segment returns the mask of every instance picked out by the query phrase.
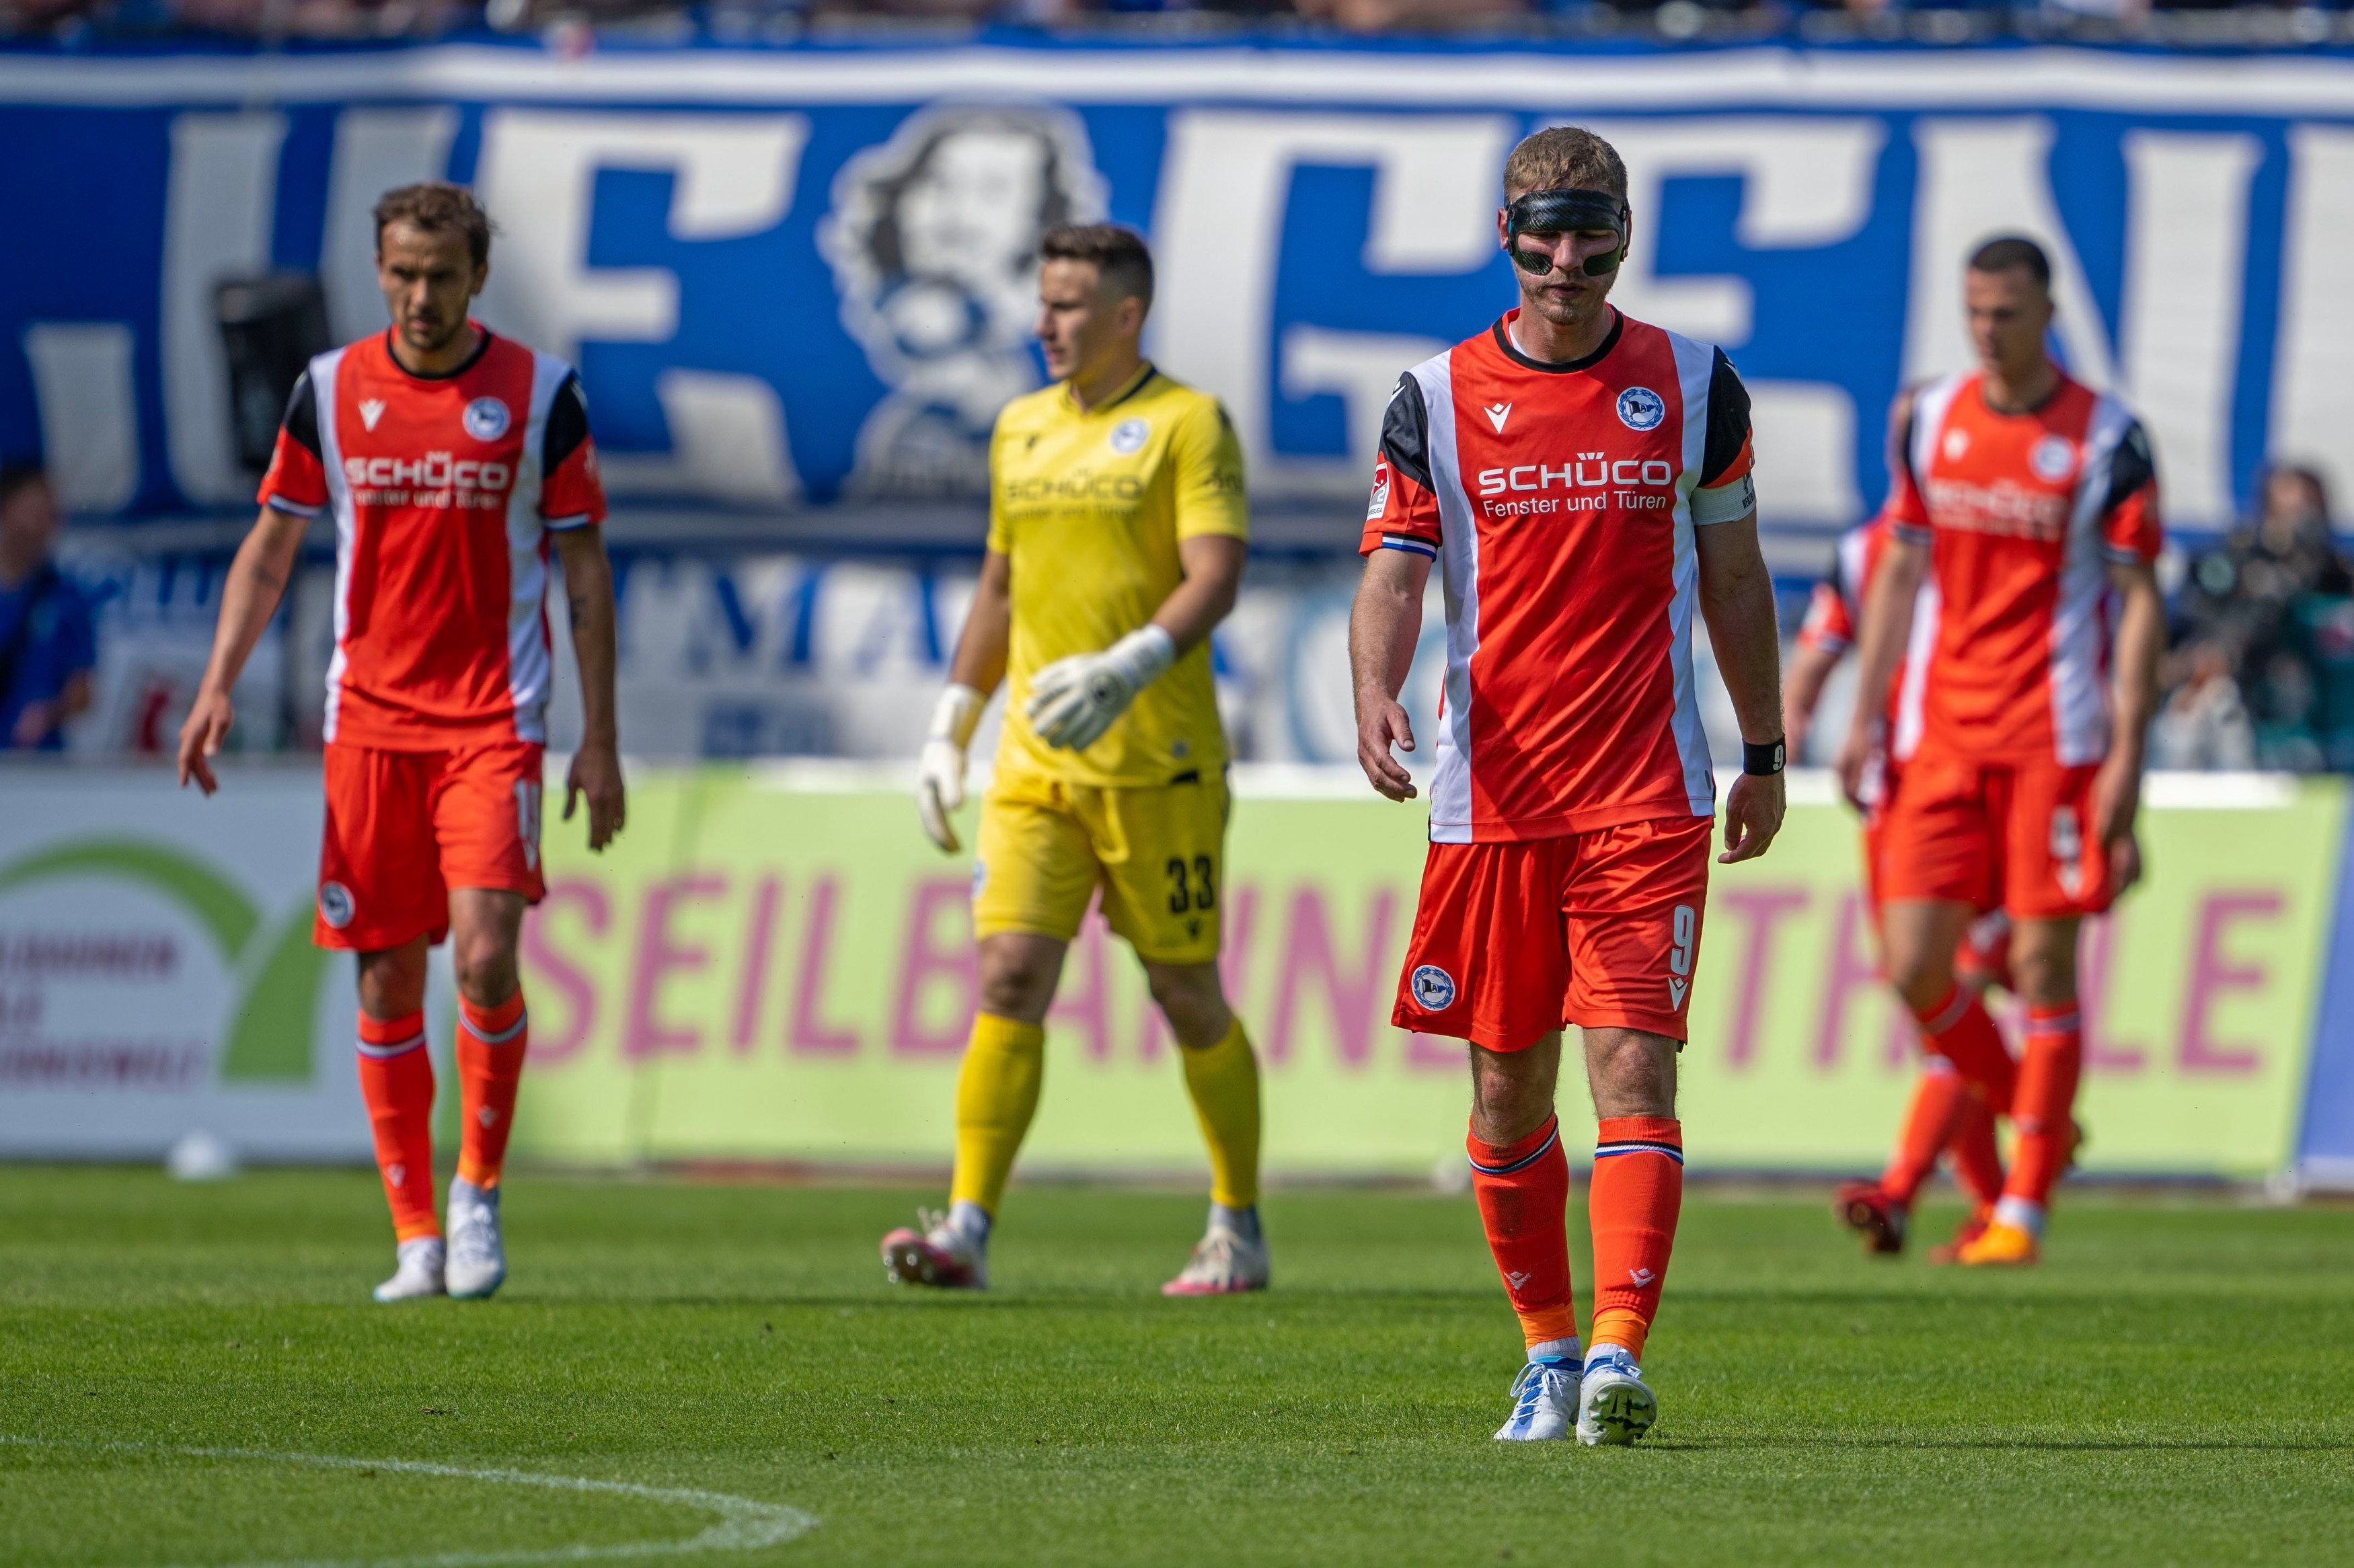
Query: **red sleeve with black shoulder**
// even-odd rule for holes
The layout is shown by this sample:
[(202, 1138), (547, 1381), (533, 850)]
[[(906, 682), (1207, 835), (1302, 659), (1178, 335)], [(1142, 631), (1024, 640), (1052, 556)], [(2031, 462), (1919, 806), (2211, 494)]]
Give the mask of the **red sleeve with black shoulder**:
[(546, 527), (556, 530), (601, 524), (606, 515), (606, 502), (578, 374), (567, 376), (550, 406), (544, 436), (544, 470), (540, 510)]
[(258, 493), (259, 503), (296, 516), (310, 517), (321, 514), (328, 505), (327, 478), (323, 461), (316, 399), (307, 370), (297, 380), (277, 435), (272, 458)]
[(2145, 428), (2137, 420), (2126, 429), (2111, 461), (2109, 493), (2103, 517), (2104, 551), (2109, 559), (2120, 565), (2147, 565), (2157, 560), (2164, 543), (2154, 457)]
[(1441, 514), (1428, 467), (1427, 410), (1419, 384), (1411, 373), (1404, 376), (1386, 409), (1360, 547), (1361, 556), (1386, 547), (1435, 558), (1441, 544)]

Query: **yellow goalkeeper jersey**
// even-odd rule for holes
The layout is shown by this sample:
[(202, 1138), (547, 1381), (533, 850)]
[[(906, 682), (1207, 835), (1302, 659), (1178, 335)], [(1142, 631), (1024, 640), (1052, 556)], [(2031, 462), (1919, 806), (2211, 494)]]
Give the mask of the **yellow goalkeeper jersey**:
[(997, 763), (1098, 788), (1164, 785), (1224, 767), (1227, 750), (1214, 699), (1208, 640), (1191, 649), (1141, 692), (1102, 737), (1081, 752), (1049, 748), (1035, 736), (1024, 712), (1032, 678), (1041, 668), (1068, 655), (1099, 652), (1146, 624), (1182, 580), (1179, 540), (1201, 535), (1247, 535), (1247, 510), (1240, 445), (1216, 400), (1172, 380), (1147, 364), (1128, 387), (1093, 409), (1082, 410), (1062, 383), (1009, 402), (998, 417), (991, 442), (990, 549), (1011, 558), (1010, 699)]

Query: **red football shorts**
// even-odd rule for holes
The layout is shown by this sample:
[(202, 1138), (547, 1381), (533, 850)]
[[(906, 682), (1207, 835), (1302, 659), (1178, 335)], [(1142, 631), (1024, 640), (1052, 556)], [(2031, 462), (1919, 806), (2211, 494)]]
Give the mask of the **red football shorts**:
[(2098, 764), (2070, 766), (2046, 762), (1988, 763), (1916, 756), (1909, 763), (1881, 833), (1880, 893), (1888, 902), (1926, 900), (1963, 902), (1978, 910), (2003, 909), (2014, 918), (2053, 918), (2100, 914), (2111, 902), (2106, 849), (2091, 832), (2092, 792)]
[(1704, 910), (1714, 821), (1701, 817), (1638, 822), (1564, 837), (1510, 842), (1431, 845), (1392, 1020), (1400, 1028), (1470, 1041), (1490, 1050), (1520, 1051), (1563, 1026), (1633, 1028), (1682, 1041)]
[[(2009, 948), (2010, 917), (1998, 906), (1981, 906), (1966, 929), (1956, 954), (1956, 973), (2008, 988), (2009, 981)], [(1880, 932), (1885, 896), (1883, 890), (1883, 861), (1888, 853), (1888, 812), (1899, 790), (1899, 778), (1893, 767), (1885, 775), (1879, 800), (1864, 812), (1862, 831), (1865, 909), (1875, 933)], [(1995, 879), (1990, 875), (1985, 879), (1990, 887)]]
[(332, 742), (325, 748), (323, 774), (326, 809), (313, 940), (321, 947), (374, 952), (404, 945), (421, 935), (437, 945), (448, 937), (450, 888), (482, 888), (517, 892), (535, 904), (545, 894), (538, 854), (544, 748), (535, 744), (510, 740), (437, 751), (388, 750)]

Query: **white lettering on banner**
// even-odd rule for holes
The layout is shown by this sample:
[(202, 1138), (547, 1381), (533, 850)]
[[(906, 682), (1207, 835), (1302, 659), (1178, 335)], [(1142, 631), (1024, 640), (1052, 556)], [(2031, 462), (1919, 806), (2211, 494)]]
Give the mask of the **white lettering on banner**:
[[(810, 123), (803, 114), (641, 114), (499, 109), (485, 115), (478, 184), (486, 207), (501, 216), (504, 238), (481, 307), (485, 321), (563, 358), (576, 360), (582, 340), (661, 343), (678, 334), (677, 274), (660, 268), (590, 268), (586, 263), (595, 179), (602, 168), (639, 169), (671, 174), (674, 182), (666, 230), (673, 239), (705, 241), (762, 234), (780, 223), (791, 204)], [(786, 503), (799, 497), (780, 402), (771, 386), (755, 377), (673, 368), (658, 376), (656, 388), (674, 445), (668, 460), (605, 455), (605, 472), (615, 489), (697, 493), (726, 501)]]
[(2242, 333), (2249, 186), (2264, 150), (2254, 135), (2135, 131), (2122, 138), (2129, 179), (2123, 313), (2118, 336), (2126, 397), (2144, 421), (2161, 466), (2163, 511), (2189, 521), (2221, 523), (2232, 516), (2232, 411)]
[(164, 223), (161, 336), (167, 447), (175, 482), (194, 503), (249, 502), (253, 483), (236, 462), (227, 396), (227, 355), (219, 328), (216, 291), (223, 277), (258, 271), (269, 266), (280, 151), (288, 129), (284, 116), (272, 113), (183, 113), (171, 122), (172, 162)]
[(1659, 275), (1656, 270), (1664, 185), (1669, 179), (1699, 175), (1731, 175), (1742, 183), (1734, 238), (1746, 249), (1816, 249), (1843, 241), (1860, 231), (1871, 216), (1874, 172), (1886, 133), (1876, 119), (1710, 116), (1702, 118), (1595, 122), (1579, 121), (1613, 143), (1627, 165), (1633, 228), (1628, 254), (1613, 290), (1612, 300), (1636, 317), (1713, 344), (1736, 349), (1753, 335), (1755, 316), (1753, 288), (1745, 279), (1725, 276)]
[[(1339, 341), (1353, 334), (1325, 331), (1307, 339), (1286, 334), (1285, 348), (1310, 351), (1314, 360), (1298, 375), (1271, 376), (1266, 362), (1281, 229), (1293, 173), (1302, 163), (1373, 168), (1373, 196), (1362, 266), (1374, 274), (1465, 272), (1482, 265), (1497, 244), (1493, 226), (1495, 182), (1518, 126), (1503, 115), (1326, 114), (1181, 109), (1171, 112), (1153, 233), (1160, 247), (1156, 308), (1150, 325), (1152, 356), (1173, 375), (1222, 397), (1244, 444), (1256, 488), (1269, 491), (1353, 491), (1364, 471), (1365, 452), (1352, 447), (1363, 418), (1364, 359), (1383, 344), (1358, 344), (1363, 355), (1345, 352)], [(1352, 455), (1318, 459), (1283, 458), (1273, 450), (1269, 418), (1272, 388), (1279, 382), (1310, 391), (1360, 389), (1350, 413)], [(1424, 354), (1394, 362), (1378, 396), (1384, 401), (1398, 374)], [(1352, 366), (1341, 386), (1339, 366)]]
[[(2104, 330), (2104, 320), (2053, 199), (2049, 173), (2054, 129), (2046, 117), (1990, 121), (1923, 120), (1914, 131), (1919, 159), (1903, 378), (1910, 382), (1975, 363), (1958, 301), (1969, 251), (1992, 233), (2022, 233), (2043, 245), (2052, 260), (2055, 333), (2073, 374), (2094, 387), (2117, 390), (2147, 422), (2157, 445), (2170, 518), (2211, 526), (2230, 520), (2229, 410), (2237, 356), (2247, 189), (2261, 151), (2251, 137), (2133, 134), (2125, 139), (2131, 179), (2122, 365)], [(2283, 341), (2296, 342), (2291, 315), (2283, 313)]]
[(1280, 383), (1284, 397), (1299, 399), (1320, 394), (1338, 395), (1344, 403), (1350, 467), (1358, 471), (1374, 460), (1386, 406), (1399, 388), (1400, 376), (1409, 367), (1441, 352), (1448, 345), (1438, 339), (1395, 334), (1344, 332), (1298, 323), (1286, 329), (1279, 343)]
[[(1634, 231), (1612, 298), (1630, 314), (1731, 351), (1749, 342), (1755, 327), (1752, 284), (1738, 276), (1659, 275), (1657, 261), (1666, 181), (1695, 175), (1731, 175), (1742, 182), (1734, 238), (1746, 249), (1813, 249), (1837, 244), (1860, 232), (1872, 215), (1875, 172), (1887, 136), (1883, 123), (1872, 119), (1713, 116), (1663, 120), (1616, 121), (1590, 125), (1617, 147), (1628, 168)], [(1776, 518), (1793, 522), (1847, 522), (1862, 509), (1854, 477), (1856, 418), (1851, 395), (1837, 383), (1750, 379), (1757, 483), (1770, 499)]]
[(133, 328), (126, 323), (36, 322), (24, 332), (24, 354), (34, 382), (45, 464), (59, 502), (69, 509), (110, 513), (129, 504), (137, 493), (141, 473)]
[(2288, 132), (2291, 165), (2269, 455), (2317, 466), (2340, 498), (2354, 491), (2354, 452), (2347, 440), (2354, 426), (2354, 128), (2300, 124)]

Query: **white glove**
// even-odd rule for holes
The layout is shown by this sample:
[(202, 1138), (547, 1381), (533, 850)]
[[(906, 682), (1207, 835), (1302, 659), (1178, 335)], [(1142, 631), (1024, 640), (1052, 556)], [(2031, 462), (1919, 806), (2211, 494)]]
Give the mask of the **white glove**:
[(943, 691), (935, 709), (928, 736), (919, 755), (917, 802), (923, 832), (943, 852), (953, 855), (961, 848), (950, 819), (963, 802), (967, 748), (986, 705), (986, 694), (969, 685), (952, 683)]
[(1080, 751), (1100, 738), (1142, 688), (1168, 668), (1177, 653), (1172, 637), (1157, 625), (1148, 624), (1099, 653), (1074, 655), (1047, 665), (1034, 677), (1025, 711), (1036, 734), (1048, 747)]

